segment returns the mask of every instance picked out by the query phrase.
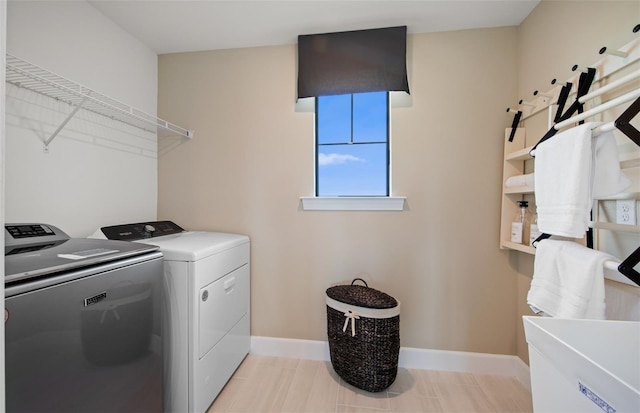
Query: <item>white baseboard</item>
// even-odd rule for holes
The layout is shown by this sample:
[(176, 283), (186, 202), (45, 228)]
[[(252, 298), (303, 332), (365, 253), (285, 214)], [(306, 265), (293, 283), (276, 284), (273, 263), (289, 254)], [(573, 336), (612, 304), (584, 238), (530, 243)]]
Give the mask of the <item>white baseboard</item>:
[(531, 384), (530, 369), (528, 365), (524, 361), (518, 357), (514, 356), (515, 357), (514, 368), (514, 377), (531, 393)]
[(318, 341), (295, 339), (289, 339), (266, 337), (251, 336), (251, 346), (250, 353), (260, 355), (280, 357), (327, 361), (330, 361), (328, 341)]
[[(513, 376), (530, 391), (531, 387), (529, 373), (529, 368), (518, 356), (453, 351), (421, 349), (401, 347), (398, 362), (400, 368), (439, 370), (453, 371), (480, 374), (489, 374)], [(302, 340), (252, 336), (250, 353), (258, 355), (330, 361), (328, 342), (324, 341)]]

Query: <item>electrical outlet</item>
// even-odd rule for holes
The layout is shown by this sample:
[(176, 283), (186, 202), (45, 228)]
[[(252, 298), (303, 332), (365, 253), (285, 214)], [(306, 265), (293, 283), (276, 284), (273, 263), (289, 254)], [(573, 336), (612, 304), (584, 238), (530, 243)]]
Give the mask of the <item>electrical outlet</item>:
[(632, 225), (636, 225), (636, 211), (635, 200), (616, 200), (616, 224)]

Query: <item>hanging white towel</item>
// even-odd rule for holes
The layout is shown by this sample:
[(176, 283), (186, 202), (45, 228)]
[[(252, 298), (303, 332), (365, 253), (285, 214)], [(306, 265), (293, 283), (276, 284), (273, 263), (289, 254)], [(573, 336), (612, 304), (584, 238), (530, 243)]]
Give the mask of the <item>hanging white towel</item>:
[(593, 149), (593, 167), (594, 173), (592, 194), (593, 198), (601, 198), (617, 194), (622, 192), (630, 186), (631, 182), (627, 176), (621, 171), (618, 157), (617, 144), (613, 132), (606, 132), (593, 139), (592, 147)]
[(604, 262), (616, 259), (605, 253), (590, 249), (574, 242), (547, 239), (538, 243), (534, 264), (534, 273), (527, 299), (528, 305), (538, 314), (561, 318), (574, 318), (605, 319)]
[(544, 233), (572, 237), (582, 237), (587, 228), (592, 201), (591, 194), (591, 167), (592, 163), (591, 148), (591, 130), (593, 125), (588, 123), (560, 133), (538, 145), (535, 155), (535, 194), (539, 230)]
[(602, 197), (619, 193), (629, 186), (631, 181), (620, 171), (615, 140), (610, 132), (592, 139), (592, 129), (601, 124), (597, 122), (590, 122), (560, 133), (537, 146), (535, 157), (535, 191), (539, 230), (544, 233), (569, 237), (583, 237), (590, 221), (590, 214), (594, 196)]

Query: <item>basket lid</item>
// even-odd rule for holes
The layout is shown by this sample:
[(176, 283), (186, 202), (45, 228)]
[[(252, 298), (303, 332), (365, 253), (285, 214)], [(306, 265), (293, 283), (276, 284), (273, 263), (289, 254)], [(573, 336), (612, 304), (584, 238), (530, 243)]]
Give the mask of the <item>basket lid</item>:
[[(330, 287), (326, 291), (327, 296), (337, 301), (352, 305), (369, 308), (380, 309), (392, 308), (398, 305), (397, 300), (388, 294), (367, 286), (354, 285), (352, 281), (352, 285), (342, 285)], [(360, 279), (355, 279), (355, 281)]]

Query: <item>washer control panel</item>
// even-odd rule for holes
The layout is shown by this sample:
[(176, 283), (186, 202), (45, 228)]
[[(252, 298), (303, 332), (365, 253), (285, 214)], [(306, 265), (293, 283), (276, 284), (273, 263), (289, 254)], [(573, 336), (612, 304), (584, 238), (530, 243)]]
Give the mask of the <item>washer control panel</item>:
[(68, 235), (53, 225), (37, 223), (7, 223), (5, 226), (5, 246), (12, 246), (39, 243), (66, 240), (70, 238)]
[(184, 229), (171, 221), (156, 221), (154, 222), (149, 222), (129, 224), (119, 225), (106, 227), (102, 227), (101, 230), (108, 240), (118, 240), (133, 241), (174, 234), (184, 232)]

